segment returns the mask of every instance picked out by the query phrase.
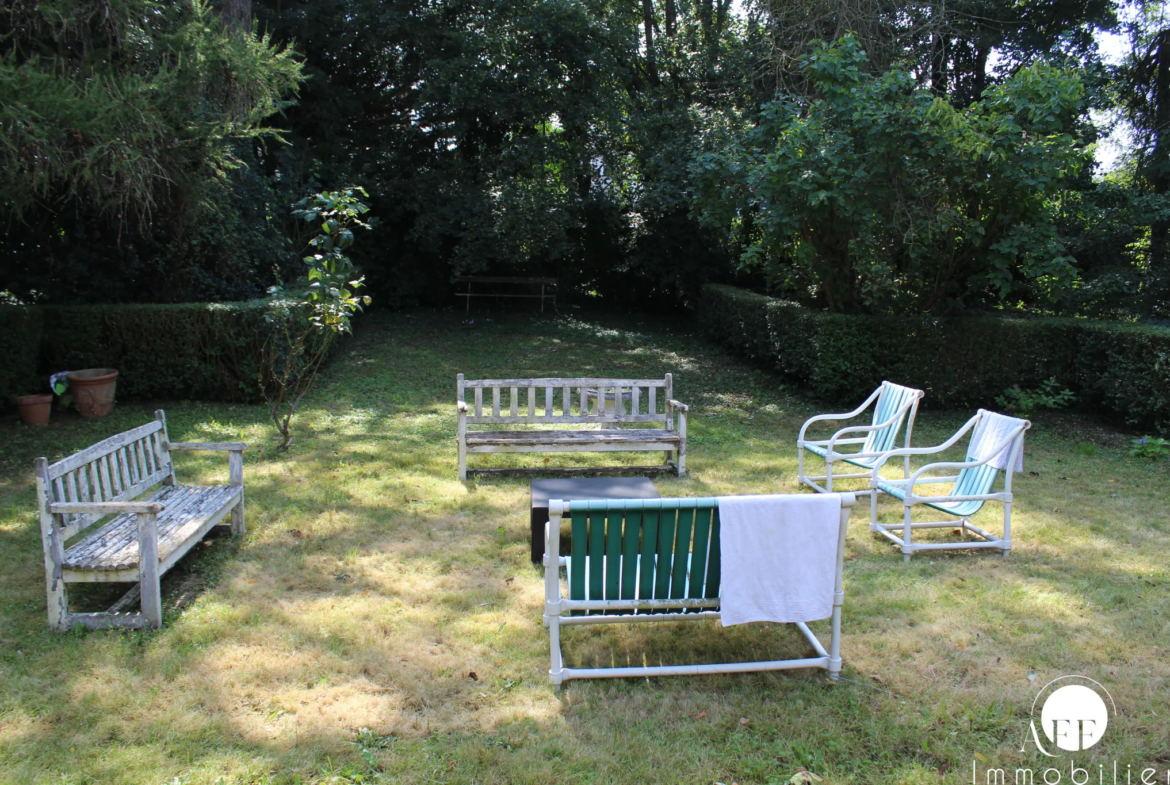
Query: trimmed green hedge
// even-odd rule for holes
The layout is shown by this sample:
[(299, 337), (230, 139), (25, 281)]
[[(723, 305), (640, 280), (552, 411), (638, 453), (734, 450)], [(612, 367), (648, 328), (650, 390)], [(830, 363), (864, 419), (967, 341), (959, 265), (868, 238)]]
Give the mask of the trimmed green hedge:
[(125, 399), (177, 399), (255, 401), (262, 399), (257, 383), (261, 346), (272, 326), (267, 319), (269, 300), (257, 300), (225, 304), (119, 305), (0, 307), (0, 326), (4, 331), (4, 348), (0, 350), (0, 394), (14, 394), (38, 384), (47, 391), (48, 375), (57, 371), (107, 367), (119, 370), (117, 397)]
[(995, 407), (995, 398), (1014, 384), (1028, 389), (1051, 377), (1076, 391), (1083, 406), (1135, 426), (1166, 431), (1170, 426), (1170, 329), (1062, 318), (1032, 319), (984, 316), (948, 318), (827, 314), (729, 286), (711, 284), (703, 288), (702, 319), (706, 332), (725, 345), (776, 369), (786, 380), (809, 389), (814, 396), (833, 403), (856, 403), (884, 379), (926, 390), (924, 405), (940, 407)]
[(0, 407), (7, 404), (8, 396), (48, 392), (48, 378), (38, 380), (38, 349), (42, 335), (43, 319), (41, 311), (35, 307), (15, 306), (0, 306), (0, 395), (4, 400), (0, 402)]
[(257, 378), (259, 352), (265, 333), (266, 300), (221, 304), (44, 306), (44, 329), (40, 353), (40, 368), (45, 375), (56, 371), (106, 367), (119, 369), (118, 394), (120, 398), (144, 398), (254, 401), (259, 398)]

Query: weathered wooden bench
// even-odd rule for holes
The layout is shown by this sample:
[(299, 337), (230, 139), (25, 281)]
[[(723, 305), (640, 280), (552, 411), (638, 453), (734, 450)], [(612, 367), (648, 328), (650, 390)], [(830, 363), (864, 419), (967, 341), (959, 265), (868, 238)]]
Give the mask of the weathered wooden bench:
[[(545, 311), (545, 301), (550, 301), (554, 310), (556, 309), (557, 278), (497, 276), (461, 276), (454, 279), (458, 283), (467, 284), (466, 292), (455, 292), (456, 296), (465, 298), (465, 310), (470, 312), (471, 298), (539, 299), (542, 314)], [(487, 285), (487, 291), (472, 292), (473, 284)], [(501, 287), (511, 287), (506, 291), (500, 291)], [(539, 293), (535, 292), (539, 287)]]
[[(39, 457), (35, 464), (38, 503), (45, 562), (49, 627), (65, 631), (79, 624), (92, 629), (112, 627), (161, 627), (162, 616), (160, 577), (229, 514), (232, 534), (245, 533), (242, 443), (169, 443), (164, 411), (158, 410), (154, 421), (111, 437), (53, 464)], [(176, 485), (170, 452), (199, 450), (228, 451), (229, 485), (208, 487)], [(136, 582), (136, 586), (104, 613), (71, 613), (68, 608), (67, 583)], [(123, 612), (140, 599), (141, 613)]]
[[(457, 375), (458, 441), (459, 480), (466, 480), (468, 453), (663, 451), (666, 458), (663, 465), (608, 468), (612, 470), (648, 472), (670, 470), (683, 477), (685, 471), (687, 406), (673, 399), (672, 373), (661, 379), (553, 378), (466, 380), (463, 374)], [(588, 426), (602, 425), (602, 429), (590, 428), (546, 430), (469, 430), (469, 426), (489, 425), (552, 426), (565, 424)], [(549, 469), (474, 469), (474, 473), (508, 472), (549, 474)], [(554, 470), (564, 473), (593, 473), (607, 469), (592, 467)], [(660, 425), (652, 428), (621, 428), (622, 424)], [(472, 390), (473, 402), (467, 403), (467, 390)]]

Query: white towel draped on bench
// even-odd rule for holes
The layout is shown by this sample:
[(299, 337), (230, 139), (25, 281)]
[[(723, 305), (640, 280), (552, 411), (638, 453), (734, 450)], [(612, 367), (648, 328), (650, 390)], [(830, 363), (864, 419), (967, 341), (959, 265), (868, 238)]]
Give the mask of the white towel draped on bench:
[(721, 619), (724, 626), (760, 621), (783, 622), (805, 622), (828, 618), (832, 615), (834, 586), (842, 500), (840, 494), (729, 496), (719, 498), (720, 544), (723, 571), (721, 599)]

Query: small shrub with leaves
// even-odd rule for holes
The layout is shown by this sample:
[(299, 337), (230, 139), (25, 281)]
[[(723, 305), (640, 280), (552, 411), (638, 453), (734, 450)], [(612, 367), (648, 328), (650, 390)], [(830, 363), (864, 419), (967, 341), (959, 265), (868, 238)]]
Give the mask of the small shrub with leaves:
[(1148, 436), (1132, 440), (1132, 448), (1129, 452), (1130, 456), (1142, 459), (1153, 460), (1159, 460), (1170, 456), (1170, 440), (1162, 438), (1155, 438)]
[(1024, 417), (1029, 416), (1038, 409), (1047, 409), (1052, 410), (1065, 408), (1076, 399), (1071, 390), (1063, 389), (1054, 377), (1042, 382), (1039, 388), (1029, 389), (1021, 389), (1018, 385), (1008, 389), (1000, 396), (996, 397), (996, 403), (1005, 411)]
[[(273, 308), (269, 318), (272, 327), (263, 348), (259, 381), (273, 421), (282, 439), (278, 449), (287, 449), (291, 441), (291, 421), (302, 399), (312, 386), (322, 363), (336, 338), (351, 331), (351, 317), (371, 300), (356, 293), (364, 284), (364, 277), (355, 277), (354, 264), (343, 252), (352, 245), (354, 227), (371, 228), (362, 218), (370, 209), (356, 196), (369, 197), (361, 187), (349, 187), (338, 191), (318, 193), (293, 204), (293, 215), (315, 229), (316, 233), (308, 243), (309, 253), (303, 258), (307, 273), (296, 287), (272, 286), (269, 291)], [(292, 318), (297, 314), (305, 316), (305, 322)]]

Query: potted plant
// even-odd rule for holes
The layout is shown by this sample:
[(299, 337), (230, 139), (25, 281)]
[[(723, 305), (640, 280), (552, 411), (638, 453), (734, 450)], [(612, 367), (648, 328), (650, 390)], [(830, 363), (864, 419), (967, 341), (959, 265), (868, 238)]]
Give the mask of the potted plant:
[(52, 393), (15, 396), (11, 399), (17, 407), (22, 420), (25, 424), (45, 426), (49, 424), (50, 420), (52, 402), (54, 397)]
[(115, 401), (116, 380), (119, 372), (115, 369), (101, 368), (68, 372), (65, 377), (74, 403), (82, 417), (87, 418), (104, 417), (112, 411)]

